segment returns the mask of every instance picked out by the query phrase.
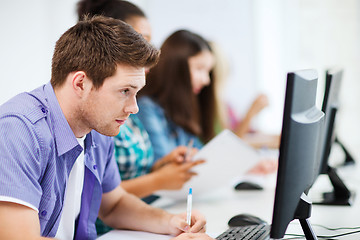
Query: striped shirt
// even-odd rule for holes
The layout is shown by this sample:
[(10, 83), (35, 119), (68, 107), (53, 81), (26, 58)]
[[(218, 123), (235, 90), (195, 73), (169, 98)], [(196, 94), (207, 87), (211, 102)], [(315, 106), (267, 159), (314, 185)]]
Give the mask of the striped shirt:
[[(79, 154), (83, 151), (63, 114), (50, 82), (30, 92), (19, 94), (0, 106), (0, 196), (10, 199), (16, 199), (34, 206), (38, 211), (42, 236), (54, 237), (57, 231), (63, 207), (66, 183), (73, 165)], [(90, 200), (86, 208), (81, 207), (80, 215), (85, 217), (87, 223), (76, 229), (83, 236), (75, 235), (80, 239), (96, 239), (95, 222), (101, 202), (101, 196), (103, 192), (109, 192), (119, 185), (120, 178), (114, 157), (114, 146), (112, 138), (101, 135), (95, 131), (91, 131), (85, 138), (84, 160), (85, 166), (85, 175), (93, 178), (91, 189), (86, 188), (82, 195), (82, 204), (85, 197)], [(84, 185), (89, 186), (85, 176)]]
[[(145, 129), (136, 115), (130, 115), (125, 124), (120, 127), (120, 131), (118, 135), (114, 137), (115, 149), (115, 157), (122, 180), (127, 180), (135, 178), (149, 173), (154, 163), (154, 155), (152, 146), (148, 135)], [(106, 225), (99, 219), (97, 219), (96, 224), (96, 228), (99, 236), (100, 235), (104, 234), (113, 229)]]

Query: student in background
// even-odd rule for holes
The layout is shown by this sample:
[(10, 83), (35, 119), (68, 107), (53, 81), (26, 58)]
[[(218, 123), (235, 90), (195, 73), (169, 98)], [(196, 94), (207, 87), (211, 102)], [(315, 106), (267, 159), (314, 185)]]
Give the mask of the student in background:
[(105, 223), (115, 228), (131, 229), (178, 235), (175, 239), (211, 239), (204, 232), (205, 220), (199, 213), (193, 212), (192, 227), (186, 224), (186, 213), (174, 215), (147, 205), (136, 197), (124, 191), (120, 185), (120, 176), (117, 170), (113, 152), (114, 144), (110, 136), (118, 135), (120, 126), (125, 122), (129, 115), (137, 112), (136, 94), (145, 84), (145, 67), (149, 67), (157, 62), (160, 53), (129, 26), (121, 21), (109, 18), (97, 17), (79, 22), (64, 33), (56, 43), (52, 64), (51, 81), (31, 92), (19, 94), (0, 107), (0, 153), (1, 157), (0, 172), (0, 239), (45, 239), (41, 237), (56, 237), (60, 239), (96, 239), (95, 221), (98, 214)]
[[(179, 30), (170, 35), (164, 42), (161, 48), (161, 56), (158, 64), (151, 69), (147, 76), (148, 83), (139, 93), (139, 113), (137, 114), (145, 127), (150, 137), (157, 158), (164, 156), (178, 146), (186, 144), (192, 139), (194, 140), (194, 146), (199, 148), (215, 136), (214, 124), (218, 115), (216, 105), (214, 86), (215, 82), (213, 71), (216, 59), (208, 42), (199, 35), (187, 30)], [(276, 167), (274, 162), (265, 161), (260, 163), (251, 170), (252, 173), (259, 173), (263, 174), (275, 171)]]
[(96, 15), (101, 15), (105, 16), (110, 17), (124, 21), (133, 27), (136, 32), (140, 33), (149, 43), (151, 40), (151, 27), (149, 22), (146, 16), (142, 10), (134, 4), (127, 1), (119, 0), (82, 0), (77, 3), (77, 11), (79, 20), (83, 19), (85, 15), (93, 16)]
[(212, 41), (210, 44), (216, 59), (216, 63), (213, 70), (215, 82), (215, 90), (218, 113), (215, 125), (216, 132), (220, 132), (223, 129), (227, 128), (233, 131), (238, 136), (251, 145), (256, 148), (278, 148), (280, 143), (280, 136), (275, 134), (266, 134), (252, 129), (251, 125), (257, 115), (265, 108), (269, 105), (268, 97), (264, 94), (258, 94), (252, 102), (244, 117), (241, 119), (235, 114), (233, 109), (226, 103), (223, 96), (225, 84), (228, 77), (229, 65), (219, 45)]
[(198, 148), (215, 136), (214, 130), (215, 108), (215, 104), (214, 85), (211, 79), (211, 72), (215, 63), (215, 59), (211, 51), (209, 44), (200, 36), (192, 32), (185, 30), (179, 30), (170, 35), (164, 42), (161, 48), (161, 56), (159, 62), (147, 75), (148, 83), (139, 93), (140, 96), (138, 101), (140, 112), (137, 114), (148, 132), (154, 148), (155, 156), (158, 158), (166, 155), (176, 147), (180, 145), (185, 145), (192, 139), (194, 139), (194, 146)]
[[(187, 161), (187, 163), (182, 165), (176, 164), (184, 161), (184, 157), (187, 150), (185, 146), (180, 146), (161, 158), (154, 158), (153, 149), (148, 135), (137, 115), (132, 114), (122, 127), (119, 134), (114, 138), (115, 144), (115, 155), (122, 180), (122, 186), (129, 192), (141, 197), (145, 197), (158, 190), (165, 189), (180, 189), (186, 181), (187, 181), (195, 174), (189, 170), (202, 161), (191, 162)], [(150, 24), (143, 11), (133, 4), (127, 1), (117, 0), (83, 0), (78, 3), (78, 13), (79, 19), (86, 15), (95, 15), (100, 14), (104, 16), (118, 19), (124, 21), (129, 24), (149, 42), (151, 41), (151, 29)], [(187, 160), (196, 152), (195, 147)]]

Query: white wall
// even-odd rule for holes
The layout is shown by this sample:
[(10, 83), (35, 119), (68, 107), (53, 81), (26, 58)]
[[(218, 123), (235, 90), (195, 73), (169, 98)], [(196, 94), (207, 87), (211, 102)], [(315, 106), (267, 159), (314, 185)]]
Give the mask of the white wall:
[(257, 90), (256, 74), (254, 53), (255, 47), (252, 9), (253, 7), (252, 0), (244, 0), (240, 1), (226, 0), (219, 1), (215, 0), (197, 1), (189, 0), (175, 1), (151, 0), (149, 1), (144, 1), (143, 7), (151, 22), (153, 27), (154, 44), (159, 47), (168, 35), (179, 29), (187, 29), (195, 32), (201, 35), (207, 39), (217, 43), (228, 59), (230, 64), (230, 75), (228, 81), (229, 86), (227, 90), (228, 101), (237, 106), (236, 110), (239, 114), (243, 113), (248, 106), (248, 100), (253, 98)]
[(76, 17), (74, 7), (76, 0), (51, 1), (45, 0), (34, 0), (30, 1), (22, 0), (14, 0), (10, 1), (2, 1), (0, 4), (0, 27), (1, 31), (0, 46), (0, 105), (19, 92), (31, 90), (50, 80), (51, 62), (52, 53), (56, 41), (61, 35), (65, 31), (76, 22)]
[[(185, 28), (197, 32), (206, 38), (217, 42), (224, 51), (230, 62), (231, 72), (226, 91), (228, 101), (237, 108), (238, 115), (243, 113), (256, 93), (265, 92), (270, 98), (271, 107), (264, 111), (257, 120), (259, 127), (267, 131), (278, 131), (281, 126), (281, 119), (286, 72), (306, 68), (314, 68), (319, 71), (319, 97), (322, 93), (324, 72), (327, 67), (338, 65), (344, 68), (345, 72), (341, 95), (342, 106), (339, 115), (339, 135), (345, 142), (349, 141), (351, 150), (359, 152), (360, 144), (356, 137), (360, 134), (360, 109), (358, 104), (360, 100), (359, 64), (360, 56), (359, 45), (360, 41), (359, 24), (360, 9), (358, 0), (258, 0), (183, 0), (179, 1), (159, 0), (133, 0), (142, 7), (152, 24), (154, 44), (159, 46), (168, 35), (179, 28)], [(13, 0), (11, 1), (2, 1), (0, 7), (0, 104), (21, 91), (28, 91), (50, 80), (51, 57), (55, 43), (61, 34), (76, 22), (75, 7), (77, 0)]]

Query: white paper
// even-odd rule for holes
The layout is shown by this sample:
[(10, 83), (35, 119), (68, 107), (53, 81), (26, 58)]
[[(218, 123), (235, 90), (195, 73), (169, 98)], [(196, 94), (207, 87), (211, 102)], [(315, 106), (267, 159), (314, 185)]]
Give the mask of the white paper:
[(166, 197), (178, 200), (186, 199), (189, 187), (193, 189), (194, 200), (198, 197), (205, 195), (219, 188), (222, 188), (227, 185), (233, 188), (234, 181), (247, 172), (259, 162), (260, 156), (254, 148), (247, 144), (237, 136), (229, 130), (224, 130), (209, 142), (194, 156), (193, 160), (202, 159), (206, 160), (206, 163), (197, 166), (192, 169), (199, 174), (185, 184), (181, 190), (165, 190), (159, 191), (155, 194)]
[(153, 239), (154, 240), (167, 240), (173, 238), (173, 236), (167, 235), (157, 234), (139, 231), (119, 230), (113, 230), (109, 232), (98, 238), (96, 239), (101, 240), (110, 240), (117, 239), (136, 240), (141, 240), (145, 239), (149, 240)]

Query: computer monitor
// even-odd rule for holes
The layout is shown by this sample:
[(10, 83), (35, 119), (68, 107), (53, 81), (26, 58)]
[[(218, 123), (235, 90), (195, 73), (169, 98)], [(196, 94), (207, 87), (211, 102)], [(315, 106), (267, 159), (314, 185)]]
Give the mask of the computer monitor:
[(354, 194), (348, 189), (342, 180), (338, 175), (334, 167), (330, 166), (329, 162), (329, 158), (331, 151), (332, 145), (334, 144), (336, 137), (335, 125), (336, 121), (336, 114), (339, 108), (339, 94), (341, 86), (343, 71), (342, 69), (331, 69), (326, 72), (326, 81), (323, 102), (322, 106), (322, 110), (325, 114), (325, 126), (323, 136), (322, 145), (322, 152), (321, 161), (322, 161), (319, 174), (327, 174), (333, 186), (334, 191), (324, 193), (321, 200), (318, 202), (314, 202), (314, 204), (337, 205), (349, 205), (353, 202), (353, 198)]
[(306, 195), (313, 184), (318, 174), (320, 166), (320, 156), (319, 145), (324, 123), (324, 114), (315, 105), (316, 99), (317, 81), (318, 79), (316, 70), (304, 70), (288, 73), (285, 100), (279, 158), (279, 163), (277, 177), (273, 215), (270, 233), (270, 238), (277, 239), (283, 238), (289, 223), (295, 219), (299, 219), (302, 228), (307, 239), (316, 239), (315, 235), (312, 231), (308, 220), (311, 210), (311, 204)]
[[(338, 97), (341, 85), (341, 83), (343, 75), (343, 70), (341, 69), (334, 68), (326, 71), (325, 85), (324, 98), (323, 96), (322, 110), (325, 114), (328, 106), (328, 101), (332, 101), (336, 103), (331, 105), (333, 105), (334, 106), (329, 106), (329, 110), (331, 108), (338, 108), (338, 103), (339, 97)], [(332, 136), (330, 133), (331, 139), (331, 143), (328, 143), (327, 148), (326, 146), (325, 151), (327, 158), (330, 154), (331, 146), (335, 143), (339, 145), (343, 151), (345, 155), (345, 160), (342, 165), (351, 165), (355, 164), (355, 161), (353, 157), (346, 148), (336, 135), (335, 128), (333, 128), (332, 132), (333, 130)], [(330, 91), (330, 87), (334, 85), (338, 87), (333, 87), (336, 89)], [(334, 117), (335, 119), (335, 114)]]

